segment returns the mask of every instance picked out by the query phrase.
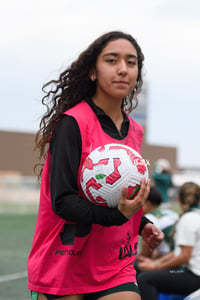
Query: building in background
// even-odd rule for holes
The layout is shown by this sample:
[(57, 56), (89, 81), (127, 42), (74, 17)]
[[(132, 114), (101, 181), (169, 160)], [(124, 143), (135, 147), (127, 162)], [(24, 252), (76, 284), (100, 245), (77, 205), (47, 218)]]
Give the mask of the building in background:
[(0, 175), (13, 175), (34, 176), (34, 166), (37, 160), (37, 156), (34, 150), (34, 141), (35, 135), (32, 133), (15, 132), (7, 131), (0, 131)]
[(166, 145), (167, 146), (155, 145), (150, 144), (147, 142), (148, 128), (148, 102), (149, 104), (148, 97), (148, 83), (146, 82), (145, 81), (142, 89), (142, 93), (139, 95), (138, 100), (138, 104), (136, 108), (131, 112), (130, 116), (144, 128), (144, 137), (142, 149), (142, 156), (150, 162), (150, 166), (149, 169), (151, 174), (153, 171), (155, 162), (159, 159), (164, 158), (168, 160), (170, 162), (171, 166), (171, 171), (174, 172), (178, 169), (177, 162), (177, 151), (176, 147), (170, 147)]

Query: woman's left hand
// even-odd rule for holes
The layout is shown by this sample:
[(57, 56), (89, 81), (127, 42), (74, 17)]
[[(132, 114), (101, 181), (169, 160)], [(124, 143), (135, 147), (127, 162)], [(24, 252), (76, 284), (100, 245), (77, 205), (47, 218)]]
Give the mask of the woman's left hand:
[(164, 233), (158, 229), (155, 225), (151, 223), (147, 223), (144, 227), (141, 233), (141, 235), (146, 244), (148, 245), (150, 249), (154, 249), (155, 248), (161, 243), (164, 238)]

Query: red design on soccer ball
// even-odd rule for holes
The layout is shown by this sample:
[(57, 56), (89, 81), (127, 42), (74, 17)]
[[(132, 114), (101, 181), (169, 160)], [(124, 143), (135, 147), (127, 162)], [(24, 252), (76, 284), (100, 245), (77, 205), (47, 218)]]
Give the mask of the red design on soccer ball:
[(121, 163), (120, 159), (116, 158), (113, 158), (114, 172), (110, 174), (110, 175), (106, 177), (106, 183), (110, 184), (111, 185), (115, 183), (115, 182), (121, 178), (120, 174), (118, 170), (119, 165), (121, 165)]
[(99, 153), (100, 152), (101, 152), (105, 150), (105, 145), (101, 146), (98, 148)]
[(144, 174), (146, 170), (146, 167), (144, 163), (142, 164), (137, 165), (138, 172), (141, 172), (139, 173)]
[(99, 160), (99, 162), (95, 164), (94, 164), (92, 160), (88, 157), (87, 161), (86, 159), (85, 161), (82, 168), (83, 168), (82, 171), (80, 175), (80, 181), (83, 182), (83, 174), (85, 170), (86, 169), (93, 170), (94, 168), (94, 166), (99, 165), (107, 165), (109, 160), (110, 159), (105, 159)]
[(128, 192), (127, 199), (134, 199), (138, 193), (140, 188), (140, 186), (138, 185), (134, 186), (135, 187), (131, 186), (128, 186)]
[(97, 183), (98, 182), (94, 179), (96, 178), (91, 178), (86, 184), (86, 192), (89, 197), (89, 198), (92, 202), (96, 204), (100, 204), (102, 206), (107, 206), (106, 201), (99, 196), (95, 199), (94, 198), (91, 192), (90, 193), (90, 189), (91, 187), (97, 190), (101, 188), (102, 186), (101, 184)]
[(130, 149), (127, 149), (126, 147), (115, 145), (117, 146), (111, 146), (110, 149), (122, 149), (126, 151), (131, 160), (134, 166), (135, 165), (137, 168), (139, 173), (144, 174), (146, 170), (146, 167), (144, 159), (136, 156), (135, 157), (134, 153), (132, 153)]

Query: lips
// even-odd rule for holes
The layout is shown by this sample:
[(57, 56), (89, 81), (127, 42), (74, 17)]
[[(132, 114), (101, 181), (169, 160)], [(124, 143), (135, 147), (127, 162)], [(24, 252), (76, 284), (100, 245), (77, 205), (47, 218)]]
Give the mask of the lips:
[(119, 80), (121, 81), (113, 81), (114, 84), (120, 84), (125, 85), (129, 85), (129, 83), (125, 81)]

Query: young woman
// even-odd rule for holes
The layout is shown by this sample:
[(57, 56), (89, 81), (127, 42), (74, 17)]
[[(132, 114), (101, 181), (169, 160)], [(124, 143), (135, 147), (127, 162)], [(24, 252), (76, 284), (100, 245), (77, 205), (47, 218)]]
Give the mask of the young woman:
[(152, 248), (157, 246), (163, 238), (163, 233), (145, 219), (141, 223), (142, 208), (150, 189), (150, 182), (142, 179), (140, 191), (134, 200), (127, 200), (127, 187), (122, 188), (121, 198), (117, 208), (107, 208), (98, 206), (85, 199), (80, 184), (80, 171), (84, 160), (91, 151), (100, 146), (110, 143), (118, 143), (127, 145), (140, 153), (143, 134), (143, 129), (125, 113), (125, 109), (130, 111), (133, 107), (132, 99), (137, 97), (142, 85), (142, 69), (144, 57), (139, 46), (133, 37), (122, 32), (110, 32), (100, 37), (90, 45), (68, 69), (61, 74), (58, 80), (51, 81), (43, 87), (49, 89), (42, 102), (47, 106), (47, 112), (41, 120), (40, 129), (36, 136), (36, 144), (40, 151), (41, 157), (45, 156), (46, 160), (42, 171), (40, 204), (32, 248), (28, 261), (28, 287), (32, 292), (32, 299), (64, 299), (68, 300), (91, 299), (119, 299), (136, 300), (140, 299), (133, 262), (136, 256), (138, 235), (139, 232)]
[(196, 184), (191, 182), (187, 182), (180, 188), (179, 197), (181, 208), (182, 206), (183, 213), (176, 225), (175, 238), (174, 236), (175, 247), (174, 251), (156, 260), (151, 260), (145, 257), (138, 259), (140, 260), (139, 267), (143, 272), (138, 275), (138, 282), (141, 292), (142, 300), (157, 300), (158, 293), (175, 294), (180, 294), (187, 295), (200, 288), (200, 205), (200, 187)]

